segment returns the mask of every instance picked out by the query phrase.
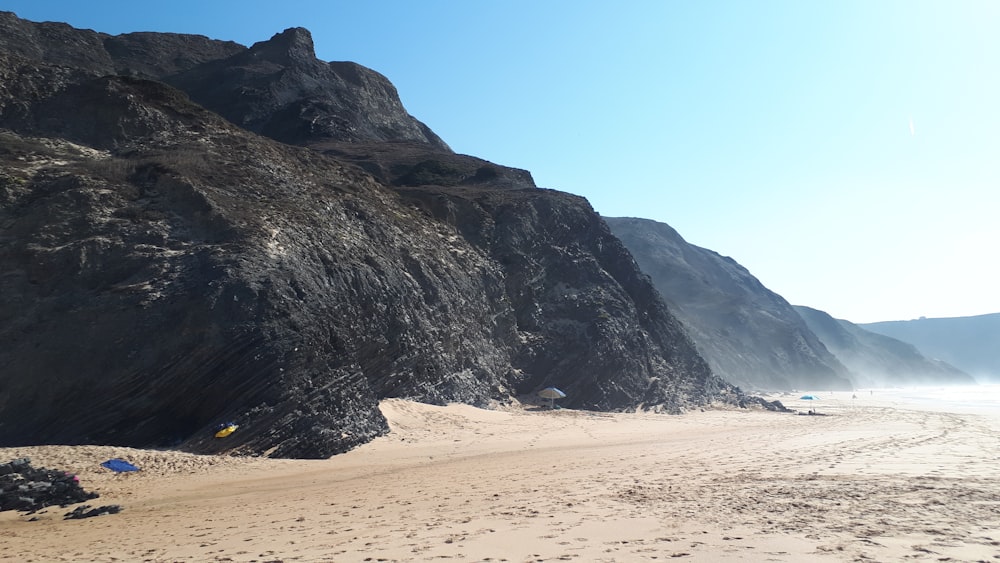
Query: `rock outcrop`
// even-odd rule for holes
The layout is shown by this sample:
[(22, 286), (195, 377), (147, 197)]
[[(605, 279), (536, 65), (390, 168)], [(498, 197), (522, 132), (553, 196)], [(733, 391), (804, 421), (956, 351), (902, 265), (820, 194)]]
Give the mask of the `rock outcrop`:
[(669, 225), (646, 219), (624, 218), (605, 218), (615, 235), (622, 240), (687, 329), (699, 350), (717, 373), (732, 383), (751, 389), (785, 390), (794, 389), (851, 389), (849, 370), (825, 347), (786, 300), (765, 287), (743, 267), (730, 258), (688, 243)]
[(244, 128), (287, 143), (305, 144), (321, 140), (358, 141), (405, 141), (423, 143), (440, 150), (449, 151), (447, 145), (427, 127), (409, 115), (400, 102), (394, 86), (381, 74), (351, 62), (322, 62), (315, 58), (311, 34), (303, 28), (292, 28), (227, 58), (196, 66), (184, 72), (158, 78), (187, 92), (193, 100)]
[[(534, 187), (530, 174), (454, 153), (404, 110), (385, 78), (359, 66), (315, 62), (305, 30), (291, 30), (249, 48), (188, 35), (135, 34), (113, 37), (57, 24), (35, 24), (0, 13), (0, 341), (0, 445), (93, 443), (174, 447), (193, 452), (319, 458), (345, 451), (387, 431), (377, 400), (387, 397), (486, 405), (553, 385), (570, 393), (565, 406), (609, 410), (645, 409), (672, 412), (718, 400), (742, 405), (752, 400), (714, 375), (630, 255), (583, 198)], [(213, 438), (212, 427), (225, 420), (239, 423), (239, 431), (223, 439)]]
[(97, 493), (86, 491), (81, 487), (78, 480), (75, 476), (59, 470), (32, 467), (29, 458), (21, 458), (0, 464), (0, 512), (13, 510), (33, 513), (50, 506), (66, 506), (100, 497)]
[(835, 319), (825, 312), (802, 306), (795, 306), (796, 310), (827, 348), (851, 370), (854, 383), (860, 387), (893, 387), (898, 386), (975, 384), (974, 380), (967, 374), (946, 362), (926, 358), (912, 345), (899, 340), (869, 331), (845, 320)]
[(323, 62), (316, 58), (310, 32), (302, 28), (290, 28), (248, 48), (233, 42), (213, 40), (199, 35), (139, 32), (114, 36), (52, 22), (37, 23), (19, 19), (11, 12), (0, 12), (0, 52), (97, 76), (124, 75), (166, 82), (186, 92), (192, 100), (243, 128), (293, 145), (325, 141), (417, 142), (450, 153), (448, 146), (431, 130), (406, 112), (393, 85), (381, 74), (351, 62)]

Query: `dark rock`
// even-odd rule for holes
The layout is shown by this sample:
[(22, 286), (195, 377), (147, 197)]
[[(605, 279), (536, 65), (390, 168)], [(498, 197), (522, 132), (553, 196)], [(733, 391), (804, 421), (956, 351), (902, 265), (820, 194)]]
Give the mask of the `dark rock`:
[(37, 23), (19, 19), (14, 13), (0, 11), (0, 51), (44, 63), (103, 73), (114, 67), (111, 58), (102, 45), (105, 35), (89, 30), (76, 29), (64, 23), (56, 22)]
[(84, 490), (73, 475), (61, 471), (32, 467), (28, 458), (21, 458), (0, 465), (0, 511), (15, 510), (31, 513), (46, 507), (55, 505), (64, 506), (96, 498), (98, 494)]
[[(348, 450), (388, 431), (377, 400), (396, 396), (440, 404), (453, 401), (485, 406), (552, 385), (570, 393), (563, 406), (616, 410), (674, 411), (719, 400), (737, 404), (746, 397), (714, 375), (633, 259), (582, 197), (535, 188), (528, 173), (452, 153), (404, 112), (388, 80), (360, 66), (316, 62), (305, 30), (290, 30), (243, 51), (195, 38), (188, 53), (185, 36), (143, 36), (144, 48), (107, 50), (117, 71), (136, 69), (127, 76), (100, 74), (97, 62), (78, 67), (44, 62), (37, 53), (59, 53), (45, 44), (0, 54), (0, 218), (0, 422), (0, 445), (101, 443), (144, 447), (168, 445), (192, 452), (320, 458)], [(184, 88), (192, 98), (227, 117), (207, 111), (171, 85), (147, 79), (173, 59), (180, 72), (160, 79)], [(232, 420), (240, 429), (224, 439), (214, 438), (214, 426)], [(308, 112), (327, 103), (316, 130), (299, 128), (320, 114)], [(316, 147), (311, 150), (277, 142), (257, 133)]]
[(234, 42), (213, 40), (203, 36), (196, 35), (164, 33), (138, 32), (112, 36), (104, 36), (103, 45), (109, 56), (114, 67), (114, 73), (152, 79), (178, 74), (205, 63), (229, 57), (245, 50), (245, 47)]
[(536, 188), (530, 172), (500, 165), (471, 156), (444, 152), (424, 144), (403, 142), (377, 143), (323, 141), (309, 144), (309, 147), (341, 160), (355, 164), (386, 185), (405, 188), (423, 186), (451, 187), (460, 186), (501, 189), (508, 188)]
[(304, 144), (326, 140), (349, 141), (404, 141), (422, 143), (449, 152), (447, 145), (428, 128), (406, 112), (393, 85), (381, 74), (351, 62), (322, 62), (315, 58), (311, 34), (303, 28), (291, 28), (230, 57), (205, 63), (180, 73), (161, 77), (166, 82), (186, 91), (193, 100), (244, 128), (287, 143)]
[(64, 515), (64, 519), (80, 519), (98, 516), (106, 514), (118, 514), (121, 510), (121, 505), (107, 505), (95, 508), (91, 508), (90, 505), (82, 505), (69, 512)]
[(671, 311), (679, 318), (714, 371), (732, 383), (752, 389), (787, 390), (798, 388), (821, 389), (851, 389), (850, 373), (834, 355), (829, 352), (785, 299), (765, 287), (744, 268), (732, 259), (688, 243), (669, 225), (650, 220), (629, 218), (605, 218), (612, 230), (625, 244), (671, 307)]
[(440, 151), (451, 152), (447, 145), (425, 125), (408, 114), (400, 101), (394, 86), (381, 74), (351, 62), (322, 62), (315, 57), (311, 35), (305, 28), (290, 28), (248, 48), (232, 42), (213, 40), (197, 35), (158, 33), (133, 33), (114, 36), (70, 27), (62, 23), (37, 23), (19, 19), (11, 12), (0, 12), (0, 53), (97, 77), (118, 74), (163, 81), (183, 90), (198, 103), (242, 127), (287, 143), (306, 144), (325, 141), (376, 142), (398, 141), (420, 143)]
[(777, 412), (785, 412), (790, 413), (795, 411), (786, 407), (779, 400), (769, 401), (758, 396), (746, 396), (744, 400), (740, 405), (743, 408), (748, 408), (752, 405), (760, 406), (766, 410)]
[(114, 36), (89, 30), (74, 28), (64, 23), (52, 22), (38, 23), (19, 19), (14, 13), (0, 11), (0, 51), (15, 56), (55, 66), (70, 68), (96, 76), (121, 74), (153, 79), (182, 72), (204, 63), (229, 57), (247, 48), (234, 42), (213, 40), (197, 35), (140, 32)]
[(513, 365), (518, 382), (515, 388), (519, 394), (554, 385), (570, 394), (563, 406), (612, 410), (642, 405), (678, 413), (689, 400), (701, 405), (717, 396), (723, 387), (696, 352), (677, 321), (671, 316), (651, 284), (637, 269), (633, 259), (583, 198), (549, 190), (481, 190), (473, 188), (438, 189), (400, 189), (400, 193), (430, 215), (455, 226), (456, 232), (503, 268), (503, 300), (509, 317), (504, 321), (517, 332), (510, 337)]

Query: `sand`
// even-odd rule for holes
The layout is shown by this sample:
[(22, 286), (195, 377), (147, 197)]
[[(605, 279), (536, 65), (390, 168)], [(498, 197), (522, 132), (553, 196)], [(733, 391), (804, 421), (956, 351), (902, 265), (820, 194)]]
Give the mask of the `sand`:
[[(909, 403), (890, 394), (838, 393), (815, 404), (823, 416), (784, 415), (761, 411), (709, 410), (682, 415), (612, 414), (516, 407), (491, 412), (461, 405), (437, 407), (390, 399), (381, 405), (394, 432), (347, 454), (320, 461), (226, 458), (120, 448), (55, 446), (0, 449), (0, 461), (28, 455), (35, 465), (77, 472), (85, 488), (102, 494), (89, 505), (121, 504), (122, 513), (79, 520), (62, 520), (69, 508), (52, 507), (40, 514), (0, 513), (0, 561), (510, 561), (1000, 561), (1000, 414), (989, 410), (961, 412)], [(97, 465), (110, 457), (123, 457), (142, 467), (141, 473), (114, 475)], [(787, 405), (805, 412), (811, 404), (781, 396)]]

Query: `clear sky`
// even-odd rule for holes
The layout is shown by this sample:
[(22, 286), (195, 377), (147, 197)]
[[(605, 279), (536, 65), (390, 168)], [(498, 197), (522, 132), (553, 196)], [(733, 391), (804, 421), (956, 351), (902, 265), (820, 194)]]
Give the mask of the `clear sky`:
[(215, 0), (159, 2), (0, 0), (0, 8), (34, 21), (59, 21), (112, 34), (135, 31), (196, 33), (249, 45), (297, 25), (312, 31), (319, 59), (355, 61), (383, 73), (395, 84), (408, 111), (438, 133), (456, 151), (531, 171), (538, 185), (582, 195), (603, 215), (644, 217), (668, 223), (692, 243), (734, 258), (785, 299), (855, 322), (1000, 313), (1000, 61), (1000, 2), (991, 0), (869, 0), (709, 1), (467, 0), (241, 1)]

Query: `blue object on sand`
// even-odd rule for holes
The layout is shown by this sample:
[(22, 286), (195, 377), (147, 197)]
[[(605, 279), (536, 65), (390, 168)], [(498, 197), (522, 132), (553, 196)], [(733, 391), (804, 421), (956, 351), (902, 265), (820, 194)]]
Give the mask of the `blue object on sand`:
[(100, 465), (115, 472), (126, 472), (139, 471), (139, 468), (132, 464), (124, 460), (118, 458), (114, 458), (101, 463)]

